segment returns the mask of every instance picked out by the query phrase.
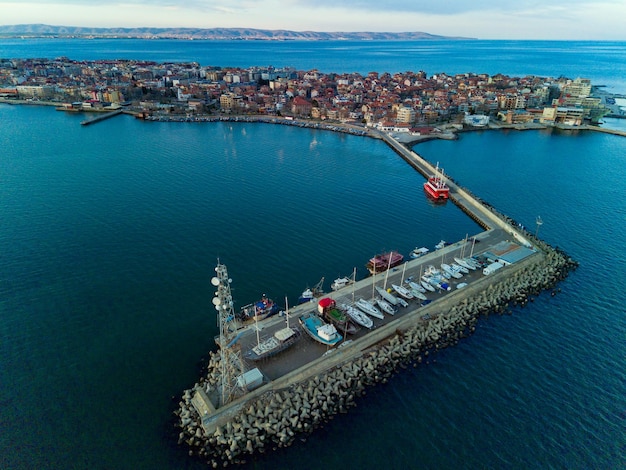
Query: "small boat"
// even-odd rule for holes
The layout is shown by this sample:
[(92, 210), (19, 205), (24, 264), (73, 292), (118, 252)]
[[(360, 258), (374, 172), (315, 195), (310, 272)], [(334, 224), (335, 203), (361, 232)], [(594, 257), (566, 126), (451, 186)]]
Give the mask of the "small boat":
[(344, 338), (338, 332), (334, 325), (325, 323), (315, 312), (311, 312), (300, 317), (299, 321), (304, 331), (314, 340), (329, 346), (335, 346)]
[(409, 257), (412, 259), (416, 259), (427, 254), (430, 250), (428, 248), (422, 247), (416, 247), (410, 252)]
[(446, 280), (443, 276), (433, 275), (424, 275), (423, 280), (430, 284), (432, 287), (448, 291), (450, 290), (450, 288), (446, 281)]
[(366, 328), (370, 329), (373, 327), (373, 323), (372, 319), (363, 312), (357, 308), (351, 305), (343, 304), (339, 307), (344, 310), (351, 319), (358, 324)]
[(336, 302), (330, 298), (326, 297), (319, 300), (318, 305), (318, 311), (323, 318), (331, 322), (341, 332), (349, 334), (355, 334), (358, 330), (349, 320), (345, 313), (337, 307)]
[(427, 281), (425, 280), (421, 280), (420, 283), (424, 289), (429, 291), (431, 292), (435, 292), (435, 288)]
[(298, 300), (298, 303), (301, 304), (309, 302), (313, 302), (315, 300), (315, 296), (313, 292), (310, 288), (307, 288), (307, 289), (303, 291)]
[(351, 279), (347, 277), (341, 277), (343, 278), (339, 278), (335, 279), (331, 285), (331, 289), (334, 291), (338, 290), (348, 285), (353, 283), (352, 279)]
[(390, 315), (394, 315), (396, 311), (396, 310), (390, 303), (385, 300), (381, 298), (374, 299), (381, 310)]
[(398, 304), (398, 298), (392, 294), (381, 287), (380, 286), (376, 286), (375, 288), (379, 295), (385, 300), (393, 306), (399, 305)]
[(457, 284), (456, 288), (459, 289), (461, 289), (467, 286), (468, 284), (464, 282)]
[(428, 179), (424, 184), (424, 189), (427, 195), (436, 200), (447, 200), (449, 197), (449, 188), (446, 183), (443, 170), (438, 167), (438, 162), (434, 174), (428, 178)]
[(301, 333), (299, 329), (295, 327), (286, 327), (277, 331), (271, 336), (263, 340), (258, 342), (258, 344), (244, 354), (245, 358), (253, 361), (257, 361), (271, 357), (288, 348), (294, 344), (301, 337)]
[(425, 295), (420, 291), (411, 288), (410, 291), (416, 299), (425, 300), (427, 299)]
[(393, 251), (385, 253), (376, 256), (370, 259), (366, 265), (367, 268), (371, 274), (380, 273), (399, 265), (404, 261), (404, 256), (398, 252)]
[(440, 242), (435, 245), (435, 249), (438, 250), (443, 248), (451, 244), (443, 240), (440, 241)]
[(412, 289), (417, 291), (421, 293), (425, 293), (426, 291), (426, 289), (425, 288), (421, 286), (422, 285), (411, 280), (407, 280), (406, 282), (408, 286)]
[(469, 269), (464, 266), (459, 265), (461, 264), (455, 263), (453, 263), (449, 265), (455, 270), (463, 274), (469, 274)]
[(407, 308), (409, 305), (407, 301), (400, 297), (398, 297), (398, 302), (402, 307)]
[(286, 326), (276, 332), (271, 336), (262, 340), (259, 337), (258, 318), (256, 319), (257, 323), (256, 327), (257, 335), (257, 345), (249, 350), (244, 355), (245, 358), (253, 361), (257, 361), (271, 357), (281, 352), (295, 344), (301, 338), (301, 333), (298, 327), (289, 327), (289, 313), (287, 303), (287, 298), (285, 298), (286, 306)]
[(281, 310), (279, 306), (270, 299), (264, 294), (263, 294), (261, 299), (255, 303), (249, 304), (240, 309), (239, 316), (243, 321), (255, 319), (262, 320), (277, 313)]
[(410, 300), (414, 299), (414, 297), (410, 290), (406, 288), (403, 286), (395, 284), (392, 284), (392, 287), (395, 292), (405, 299)]
[(455, 262), (461, 266), (466, 268), (470, 270), (474, 270), (477, 268), (472, 264), (471, 264), (466, 260), (468, 259), (458, 257), (454, 257)]
[(355, 306), (365, 313), (373, 317), (380, 319), (384, 319), (384, 315), (373, 305), (367, 300), (361, 298), (355, 302)]
[(442, 263), (441, 266), (443, 272), (449, 274), (449, 276), (459, 279), (462, 277), (462, 274), (451, 266), (445, 263)]
[(301, 304), (305, 303), (312, 302), (318, 297), (323, 296), (323, 287), (322, 289), (324, 278), (322, 277), (320, 281), (312, 288), (308, 288), (303, 291), (298, 300), (298, 303)]

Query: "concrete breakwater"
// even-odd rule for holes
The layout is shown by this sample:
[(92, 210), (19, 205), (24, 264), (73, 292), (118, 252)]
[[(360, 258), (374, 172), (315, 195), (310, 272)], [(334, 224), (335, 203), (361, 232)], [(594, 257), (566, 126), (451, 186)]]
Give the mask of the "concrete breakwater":
[[(213, 467), (241, 463), (257, 454), (291, 445), (296, 440), (315, 430), (337, 414), (347, 412), (369, 386), (385, 381), (399, 369), (428, 362), (431, 355), (440, 349), (457, 344), (459, 340), (473, 333), (480, 317), (494, 313), (509, 313), (512, 306), (523, 306), (542, 291), (552, 289), (576, 267), (577, 263), (560, 250), (553, 248), (531, 236), (532, 241), (544, 251), (507, 270), (483, 279), (465, 288), (462, 295), (451, 295), (398, 322), (391, 334), (380, 341), (349, 355), (350, 359), (334, 361), (332, 367), (309, 377), (304, 375), (302, 380), (279, 381), (272, 387), (263, 387), (262, 393), (255, 394), (231, 411), (226, 419), (211, 427), (205, 426), (191, 401), (199, 389), (210, 396), (220, 381), (220, 359), (218, 354), (211, 353), (205, 373), (192, 389), (185, 391), (175, 413), (179, 434), (179, 443), (188, 446), (189, 454), (205, 460)], [(331, 352), (331, 357), (340, 357), (344, 351), (338, 349)], [(345, 350), (359, 348), (359, 343), (346, 344)]]

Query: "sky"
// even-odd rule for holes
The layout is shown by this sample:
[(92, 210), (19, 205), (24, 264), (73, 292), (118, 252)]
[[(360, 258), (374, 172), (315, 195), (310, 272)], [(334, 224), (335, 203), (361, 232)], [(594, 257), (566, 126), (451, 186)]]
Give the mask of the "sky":
[(0, 25), (10, 25), (40, 23), (52, 25), (98, 27), (191, 27), (195, 28), (236, 27), (334, 32), (349, 31), (378, 31), (393, 32), (418, 31), (445, 36), (457, 36), (484, 39), (553, 39), (576, 40), (625, 40), (626, 0), (400, 0), (133, 0), (129, 1), (109, 0), (0, 0)]

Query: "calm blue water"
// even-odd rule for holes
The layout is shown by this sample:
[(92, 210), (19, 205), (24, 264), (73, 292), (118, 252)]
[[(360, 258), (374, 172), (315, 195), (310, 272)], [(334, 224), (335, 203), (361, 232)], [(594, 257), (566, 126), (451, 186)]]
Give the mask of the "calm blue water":
[[(430, 206), (421, 191), (422, 179), (381, 142), (352, 136), (272, 125), (147, 123), (123, 116), (83, 128), (80, 117), (42, 108), (1, 106), (0, 112), (0, 468), (201, 468), (170, 440), (171, 398), (197, 381), (197, 363), (206, 353), (216, 332), (209, 281), (217, 256), (228, 266), (237, 302), (248, 303), (264, 292), (278, 299), (287, 294), (293, 302), (306, 285), (350, 273), (355, 265), (363, 276), (365, 260), (379, 250), (432, 246), (442, 238), (453, 240), (480, 230), (453, 205)], [(459, 141), (422, 143), (414, 150), (433, 161), (438, 161), (456, 180), (530, 228), (541, 215), (540, 236), (575, 257), (582, 265), (563, 283), (557, 296), (544, 295), (511, 316), (485, 318), (471, 338), (439, 355), (431, 366), (403, 371), (387, 384), (372, 388), (349, 415), (340, 416), (306, 442), (259, 459), (255, 468), (293, 468), (307, 458), (307, 468), (335, 468), (347, 464), (367, 468), (624, 468), (626, 464), (626, 324), (621, 293), (625, 290), (626, 139), (593, 133), (483, 132), (464, 134)]]
[(292, 66), (299, 70), (317, 69), (323, 72), (357, 72), (363, 74), (374, 71), (391, 73), (424, 70), (430, 75), (444, 72), (450, 74), (473, 72), (494, 74), (503, 73), (515, 76), (533, 75), (576, 78), (580, 76), (591, 79), (594, 84), (605, 85), (613, 92), (626, 93), (626, 42), (568, 41), (473, 40), (453, 41), (236, 41), (194, 41), (162, 40), (146, 41), (115, 39), (81, 40), (51, 39), (0, 39), (0, 58), (37, 57), (51, 58), (65, 56), (77, 60), (104, 59), (132, 59), (174, 62), (195, 61), (203, 65), (248, 67), (273, 65), (277, 67)]

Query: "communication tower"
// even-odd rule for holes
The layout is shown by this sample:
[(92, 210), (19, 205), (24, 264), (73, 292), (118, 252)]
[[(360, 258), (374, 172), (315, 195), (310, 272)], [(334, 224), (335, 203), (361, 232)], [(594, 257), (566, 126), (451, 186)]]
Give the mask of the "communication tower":
[(236, 331), (231, 331), (230, 326), (236, 322), (230, 285), (233, 280), (229, 278), (226, 266), (222, 264), (219, 261), (215, 269), (217, 275), (211, 279), (211, 283), (217, 290), (212, 302), (218, 312), (221, 379), (221, 406), (225, 405), (245, 392), (238, 379), (245, 371), (244, 365), (241, 354), (241, 349)]

